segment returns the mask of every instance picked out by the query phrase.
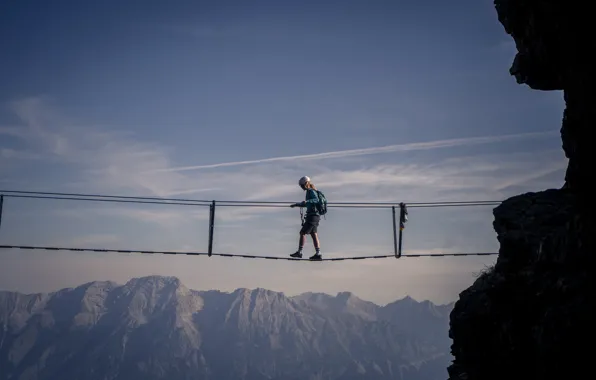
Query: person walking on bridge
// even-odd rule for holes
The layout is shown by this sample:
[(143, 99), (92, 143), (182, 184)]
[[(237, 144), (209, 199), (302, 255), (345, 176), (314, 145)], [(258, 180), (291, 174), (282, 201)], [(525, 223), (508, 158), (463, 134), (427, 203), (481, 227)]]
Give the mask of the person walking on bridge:
[(299, 185), (306, 193), (305, 201), (293, 204), (289, 207), (306, 207), (306, 212), (299, 235), (299, 246), (297, 251), (289, 256), (296, 258), (302, 258), (303, 254), (302, 253), (307, 234), (311, 236), (316, 253), (308, 259), (311, 260), (321, 260), (322, 256), (320, 252), (320, 243), (317, 231), (320, 220), (320, 214), (317, 205), (319, 202), (319, 193), (309, 177), (308, 176), (304, 176), (299, 179)]

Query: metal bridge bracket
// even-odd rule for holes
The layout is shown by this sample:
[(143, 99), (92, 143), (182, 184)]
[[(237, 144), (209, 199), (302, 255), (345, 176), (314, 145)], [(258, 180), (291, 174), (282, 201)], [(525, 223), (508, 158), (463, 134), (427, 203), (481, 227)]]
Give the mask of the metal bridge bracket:
[(216, 203), (214, 199), (210, 205), (209, 227), (209, 235), (208, 256), (210, 257), (212, 256), (213, 248), (213, 243), (215, 216), (215, 205)]
[(403, 202), (399, 204), (400, 209), (399, 222), (399, 236), (398, 247), (396, 257), (399, 258), (402, 256), (403, 234), (403, 231), (405, 227), (405, 223), (407, 222), (407, 214), (408, 214), (406, 205)]
[(3, 195), (0, 195), (0, 225), (1, 227), (2, 217), (2, 213), (4, 197)]
[(393, 231), (394, 252), (395, 258), (398, 258), (398, 239), (397, 235), (396, 216), (396, 207), (392, 205), (392, 211)]

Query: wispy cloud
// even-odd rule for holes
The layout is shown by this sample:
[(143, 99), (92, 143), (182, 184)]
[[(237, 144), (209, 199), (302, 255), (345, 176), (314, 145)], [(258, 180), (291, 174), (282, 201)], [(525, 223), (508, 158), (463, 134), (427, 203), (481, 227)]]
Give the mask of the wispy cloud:
[(317, 160), (369, 155), (419, 150), (427, 150), (494, 143), (514, 140), (529, 139), (555, 135), (558, 131), (553, 131), (529, 133), (476, 137), (451, 139), (422, 142), (390, 145), (385, 146), (347, 150), (301, 155), (266, 158), (255, 160), (251, 160), (228, 162), (204, 165), (187, 166), (157, 169), (158, 172), (171, 171), (186, 171), (227, 167), (267, 163), (285, 161), (308, 160)]
[(4, 135), (13, 137), (17, 137), (22, 138), (27, 136), (23, 128), (19, 128), (12, 126), (0, 126), (0, 135)]
[[(557, 161), (547, 162), (544, 163), (544, 168), (537, 168), (526, 173), (520, 173), (520, 175), (502, 179), (502, 183), (497, 183), (494, 188), (497, 191), (502, 191), (515, 186), (523, 185), (528, 182), (538, 180), (546, 176), (563, 172), (567, 166), (567, 161), (562, 159)], [(560, 176), (562, 182), (564, 181), (564, 177)]]
[[(346, 201), (358, 197), (363, 201), (372, 199), (398, 201), (406, 191), (420, 199), (424, 195), (437, 197), (441, 191), (450, 192), (482, 189), (494, 193), (504, 189), (506, 182), (518, 183), (533, 179), (538, 170), (559, 170), (564, 163), (558, 158), (554, 166), (544, 167), (544, 161), (532, 153), (509, 153), (498, 155), (478, 155), (471, 157), (453, 157), (428, 164), (404, 161), (403, 157), (393, 159), (389, 154), (419, 150), (431, 151), (437, 149), (536, 139), (557, 136), (557, 131), (450, 139), (349, 150), (182, 167), (176, 166), (169, 157), (169, 150), (158, 143), (145, 142), (125, 132), (103, 132), (74, 123), (51, 108), (44, 99), (34, 98), (13, 104), (13, 109), (23, 122), (18, 134), (37, 149), (36, 154), (59, 160), (55, 167), (63, 168), (66, 163), (77, 175), (72, 181), (77, 187), (110, 193), (129, 192), (167, 197), (195, 194), (200, 194), (217, 199), (268, 200), (287, 200), (302, 196), (296, 185), (296, 178), (307, 172), (323, 188), (327, 188), (334, 200)], [(324, 165), (323, 160), (371, 156), (378, 154), (389, 155), (386, 160), (369, 162), (360, 160), (357, 167)], [(191, 175), (182, 172), (207, 168), (227, 170), (211, 170)], [(251, 214), (250, 210), (234, 211), (238, 216)]]
[(169, 226), (175, 227), (176, 225), (184, 223), (189, 223), (193, 221), (208, 220), (208, 209), (202, 207), (192, 210), (182, 210), (166, 209), (160, 206), (148, 208), (134, 207), (128, 207), (123, 205), (117, 206), (101, 206), (89, 208), (65, 209), (62, 208), (54, 210), (54, 214), (59, 217), (88, 219), (91, 215), (124, 220), (136, 220), (159, 225), (164, 227)]
[(106, 244), (112, 244), (121, 242), (121, 237), (115, 235), (105, 234), (89, 234), (70, 239), (66, 242), (62, 240), (56, 240), (57, 245), (66, 243), (68, 246), (72, 246), (76, 247), (81, 246), (85, 247), (96, 246), (101, 246), (105, 247)]
[[(107, 220), (129, 220), (152, 224), (164, 228), (174, 229), (192, 223), (202, 222), (206, 225), (209, 218), (209, 207), (201, 206), (191, 208), (179, 206), (156, 205), (142, 206), (129, 206), (125, 204), (111, 205), (102, 204), (95, 207), (59, 208), (51, 210), (56, 218), (77, 218), (83, 220), (100, 217), (107, 218)], [(269, 216), (286, 211), (282, 208), (260, 207), (223, 207), (219, 206), (216, 213), (218, 228), (232, 226), (248, 227), (241, 223), (258, 216)], [(29, 216), (36, 215), (32, 212)]]
[(33, 152), (8, 148), (0, 148), (0, 158), (6, 159), (8, 160), (12, 159), (23, 160), (33, 160), (42, 158), (42, 156)]
[(64, 170), (65, 166), (78, 175), (70, 184), (107, 192), (124, 191), (168, 197), (192, 194), (217, 190), (201, 181), (174, 173), (151, 173), (155, 169), (171, 167), (166, 148), (158, 144), (141, 141), (128, 133), (119, 131), (101, 131), (69, 119), (48, 105), (47, 99), (35, 97), (12, 103), (10, 107), (23, 123), (18, 127), (1, 127), (1, 131), (24, 140), (37, 155), (42, 155), (46, 161), (46, 165), (52, 164), (54, 171)]

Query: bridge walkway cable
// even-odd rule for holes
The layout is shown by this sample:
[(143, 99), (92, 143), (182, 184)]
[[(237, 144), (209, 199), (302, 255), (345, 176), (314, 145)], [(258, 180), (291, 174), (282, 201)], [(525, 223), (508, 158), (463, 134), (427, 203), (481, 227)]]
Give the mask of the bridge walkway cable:
[[(110, 249), (88, 248), (57, 247), (33, 246), (0, 245), (0, 249), (14, 249), (37, 250), (70, 251), (88, 252), (125, 253), (152, 254), (177, 255), (202, 256), (215, 256), (235, 258), (246, 258), (261, 259), (278, 260), (301, 261), (311, 261), (306, 258), (300, 258), (284, 257), (261, 255), (226, 253), (215, 253), (184, 251), (161, 251), (139, 250)], [(401, 258), (412, 257), (436, 257), (459, 256), (480, 256), (495, 255), (498, 253), (445, 253), (441, 254), (411, 254), (401, 255)], [(395, 258), (395, 254), (388, 254), (386, 255), (354, 256), (355, 257), (341, 257), (325, 258), (319, 261), (338, 261), (357, 260), (370, 259)]]
[[(233, 253), (221, 253), (213, 252), (213, 241), (215, 210), (215, 206), (242, 207), (285, 207), (296, 202), (268, 201), (224, 201), (150, 197), (71, 193), (0, 190), (0, 227), (2, 222), (2, 210), (4, 198), (21, 198), (103, 202), (155, 204), (194, 206), (204, 206), (210, 208), (209, 223), (209, 243), (208, 252), (176, 251), (163, 251), (120, 249), (86, 248), (17, 245), (0, 245), (0, 249), (49, 250), (56, 251), (101, 252), (151, 254), (202, 256), (215, 256), (233, 258), (242, 258), (299, 261), (312, 261), (307, 258), (299, 258)], [(450, 201), (446, 202), (413, 202), (407, 204), (403, 202), (329, 202), (327, 207), (354, 208), (391, 208), (393, 217), (394, 253), (383, 255), (350, 256), (325, 258), (317, 261), (340, 261), (391, 258), (449, 257), (498, 255), (496, 252), (464, 253), (402, 254), (402, 235), (407, 218), (407, 208), (426, 207), (455, 207), (499, 205), (501, 201)], [(396, 216), (396, 208), (399, 208), (399, 216)]]

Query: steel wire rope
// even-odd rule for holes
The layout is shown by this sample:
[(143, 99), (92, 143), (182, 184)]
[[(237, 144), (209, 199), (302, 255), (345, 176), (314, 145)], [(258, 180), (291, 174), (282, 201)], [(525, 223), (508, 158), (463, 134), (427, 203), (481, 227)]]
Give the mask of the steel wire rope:
[[(351, 257), (347, 256), (341, 257), (324, 258), (321, 260), (310, 260), (307, 258), (297, 258), (276, 256), (230, 253), (219, 253), (215, 252), (210, 254), (206, 252), (180, 251), (161, 251), (145, 250), (123, 249), (87, 248), (63, 247), (36, 246), (14, 245), (0, 245), (0, 249), (46, 250), (59, 251), (95, 252), (116, 253), (128, 253), (151, 254), (176, 255), (203, 256), (215, 256), (233, 258), (246, 258), (276, 260), (303, 261), (336, 261), (359, 260), (369, 259), (396, 258), (394, 254), (380, 255), (356, 256)], [(473, 253), (450, 253), (428, 254), (407, 254), (401, 255), (401, 258), (442, 257), (483, 256), (496, 255), (499, 253), (487, 252)]]
[[(131, 203), (158, 204), (183, 205), (199, 205), (208, 206), (214, 201), (192, 199), (176, 198), (143, 197), (135, 196), (123, 196), (96, 194), (73, 193), (41, 192), (9, 190), (0, 190), (0, 194), (7, 197), (20, 198), (92, 201)], [(328, 202), (328, 207), (361, 208), (389, 208), (404, 203), (408, 208), (427, 207), (448, 207), (471, 206), (494, 205), (500, 204), (502, 201), (445, 201), (441, 202), (413, 202), (409, 203), (405, 202)], [(287, 201), (264, 201), (214, 200), (218, 206), (235, 207), (288, 207), (288, 205), (297, 202)]]
[(71, 200), (84, 201), (105, 202), (127, 203), (146, 204), (155, 204), (174, 205), (197, 206), (204, 206), (208, 207), (209, 204), (194, 203), (174, 202), (164, 202), (145, 200), (119, 199), (91, 198), (64, 197), (60, 196), (52, 196), (22, 195), (4, 194), (0, 193), (5, 197), (18, 198), (46, 199), (61, 200)]

